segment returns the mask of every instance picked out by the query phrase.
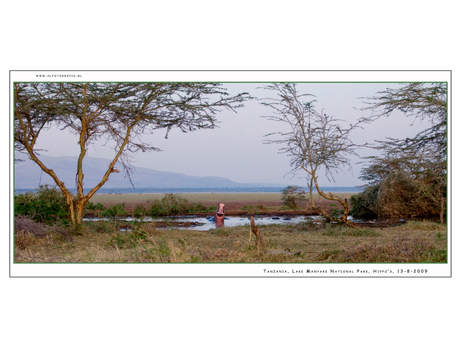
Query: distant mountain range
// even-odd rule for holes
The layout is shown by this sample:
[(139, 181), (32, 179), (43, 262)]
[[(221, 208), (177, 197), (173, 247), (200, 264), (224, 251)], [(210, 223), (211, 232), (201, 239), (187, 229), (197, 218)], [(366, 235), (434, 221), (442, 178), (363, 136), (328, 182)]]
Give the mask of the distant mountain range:
[[(238, 183), (228, 179), (214, 176), (202, 177), (190, 176), (180, 173), (159, 171), (147, 168), (135, 167), (131, 175), (131, 179), (137, 191), (154, 190), (188, 189), (192, 190), (211, 189), (236, 189), (234, 190), (267, 188), (279, 190), (287, 186), (279, 184)], [(23, 161), (15, 161), (15, 189), (36, 189), (40, 185), (55, 185), (54, 181), (31, 160), (26, 155), (16, 153), (15, 158)], [(69, 189), (76, 189), (76, 167), (77, 157), (62, 156), (56, 157), (40, 155), (40, 159), (47, 167), (52, 168)], [(84, 186), (87, 191), (100, 182), (110, 162), (108, 159), (86, 157), (84, 161)], [(119, 163), (115, 167), (121, 173), (112, 173), (107, 182), (102, 188), (106, 190), (134, 189)]]

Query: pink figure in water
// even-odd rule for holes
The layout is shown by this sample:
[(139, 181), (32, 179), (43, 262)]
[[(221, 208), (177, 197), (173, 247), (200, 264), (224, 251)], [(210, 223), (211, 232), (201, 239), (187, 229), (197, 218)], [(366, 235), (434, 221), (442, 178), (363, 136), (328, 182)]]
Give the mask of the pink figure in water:
[(216, 227), (221, 227), (224, 225), (225, 211), (224, 212), (225, 205), (224, 203), (220, 203), (218, 204), (218, 208), (216, 211), (215, 217)]

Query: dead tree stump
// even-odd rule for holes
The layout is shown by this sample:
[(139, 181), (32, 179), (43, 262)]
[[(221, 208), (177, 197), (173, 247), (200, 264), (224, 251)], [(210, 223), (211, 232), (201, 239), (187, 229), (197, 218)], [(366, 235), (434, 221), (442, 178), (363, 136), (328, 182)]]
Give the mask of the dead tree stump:
[(259, 251), (264, 248), (264, 236), (262, 230), (259, 229), (255, 224), (255, 222), (252, 216), (250, 218), (251, 229), (250, 234), (250, 242), (252, 233), (255, 235), (256, 239), (256, 244)]

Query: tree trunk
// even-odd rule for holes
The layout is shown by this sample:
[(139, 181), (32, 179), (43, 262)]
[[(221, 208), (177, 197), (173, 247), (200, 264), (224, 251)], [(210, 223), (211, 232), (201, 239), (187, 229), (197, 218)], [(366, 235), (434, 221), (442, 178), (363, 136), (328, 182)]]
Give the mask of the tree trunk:
[(328, 222), (335, 220), (336, 220), (347, 225), (351, 227), (355, 227), (354, 223), (351, 221), (347, 219), (349, 212), (349, 208), (347, 199), (342, 199), (339, 197), (335, 196), (330, 192), (329, 191), (329, 195), (325, 194), (319, 187), (316, 177), (313, 177), (315, 184), (315, 186), (320, 196), (327, 200), (337, 201), (338, 202), (342, 205), (343, 209), (343, 214), (341, 218), (337, 219), (335, 219), (328, 214), (328, 213), (323, 210), (319, 206), (314, 208), (315, 209), (323, 216), (325, 217)]
[(264, 235), (262, 231), (255, 225), (255, 222), (252, 216), (250, 218), (251, 230), (250, 234), (252, 233), (255, 235), (256, 239), (256, 243), (258, 250), (259, 251), (263, 249), (264, 247)]

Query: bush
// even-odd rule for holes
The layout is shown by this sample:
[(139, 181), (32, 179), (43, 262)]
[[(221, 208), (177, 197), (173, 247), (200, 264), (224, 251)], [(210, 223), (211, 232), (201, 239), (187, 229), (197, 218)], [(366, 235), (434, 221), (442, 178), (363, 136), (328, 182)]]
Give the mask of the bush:
[(125, 209), (125, 204), (123, 203), (121, 204), (115, 204), (105, 209), (101, 214), (101, 216), (115, 217), (122, 216), (126, 214)]
[(415, 179), (407, 173), (403, 171), (398, 170), (390, 173), (386, 177), (376, 185), (367, 187), (364, 191), (351, 197), (352, 210), (351, 214), (356, 217), (406, 218), (409, 217), (439, 215), (442, 201), (440, 198), (437, 191), (440, 187), (422, 179)]
[(282, 195), (281, 199), (283, 202), (283, 204), (291, 208), (292, 209), (297, 209), (299, 205), (298, 204), (302, 201), (306, 201), (305, 192), (302, 187), (294, 186), (288, 186), (282, 190)]
[(189, 203), (187, 199), (183, 198), (180, 196), (173, 194), (165, 194), (161, 201), (155, 200), (150, 209), (149, 215), (154, 216), (184, 215), (185, 214), (204, 212), (207, 212), (208, 210), (205, 206), (199, 203)]
[(103, 204), (99, 203), (95, 204), (91, 202), (87, 202), (85, 206), (85, 209), (90, 210), (104, 210), (104, 208)]
[(136, 218), (142, 219), (147, 215), (148, 211), (146, 207), (142, 204), (138, 205), (137, 205), (134, 210), (133, 215)]
[(23, 215), (28, 216), (37, 222), (48, 224), (52, 224), (59, 220), (68, 218), (68, 210), (66, 201), (61, 191), (55, 187), (51, 187), (47, 185), (39, 186), (35, 193), (30, 192), (23, 194), (15, 195), (14, 207), (15, 215)]
[(379, 186), (368, 186), (364, 191), (354, 195), (350, 199), (352, 208), (350, 213), (354, 217), (363, 217), (376, 218), (378, 214), (375, 212), (376, 208), (376, 202), (378, 194)]

